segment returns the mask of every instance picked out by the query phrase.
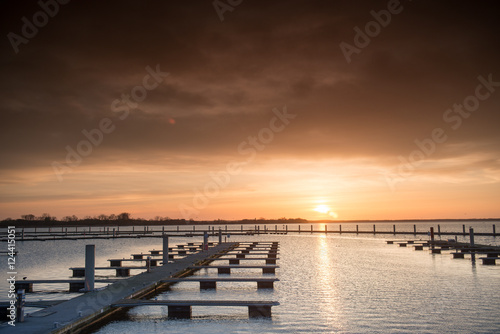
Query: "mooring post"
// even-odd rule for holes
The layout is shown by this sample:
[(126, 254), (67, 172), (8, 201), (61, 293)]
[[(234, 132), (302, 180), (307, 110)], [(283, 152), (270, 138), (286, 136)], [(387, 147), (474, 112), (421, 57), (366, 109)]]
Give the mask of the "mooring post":
[(313, 231), (313, 225), (311, 225), (311, 235)]
[(356, 226), (356, 233), (357, 235), (359, 231), (359, 227), (357, 224)]
[(147, 256), (146, 264), (147, 266), (147, 272), (150, 273), (151, 271), (151, 256)]
[(432, 227), (430, 227), (430, 234), (431, 240), (433, 243), (434, 239), (434, 228)]
[(300, 235), (301, 230), (301, 226), (299, 224), (298, 227), (298, 231)]
[(95, 245), (86, 245), (85, 254), (85, 291), (89, 292), (94, 290), (95, 274)]
[(116, 235), (115, 232), (115, 228), (113, 228), (113, 237), (114, 239)]
[(275, 225), (275, 233), (277, 233), (277, 225)]
[(243, 234), (243, 225), (241, 225), (241, 231)]
[(373, 228), (373, 233), (376, 234), (376, 226), (374, 223)]
[(463, 224), (463, 235), (465, 236), (466, 235), (466, 231), (465, 224)]
[(496, 228), (494, 223), (493, 226), (493, 236), (496, 236)]
[(327, 225), (325, 223), (325, 233), (327, 233)]
[(195, 225), (193, 225), (193, 232), (195, 232)]
[(396, 225), (393, 225), (393, 234), (396, 234)]
[(22, 228), (22, 236), (21, 240), (24, 240), (24, 228)]
[(339, 233), (342, 234), (342, 227), (343, 226), (339, 225)]
[(219, 229), (219, 244), (222, 244), (222, 232), (220, 226)]
[(24, 322), (24, 317), (25, 297), (25, 291), (24, 289), (21, 289), (17, 290), (17, 307), (16, 318), (16, 322)]
[[(471, 226), (469, 229), (470, 243), (470, 247), (473, 248), (474, 246), (474, 230)], [(475, 251), (473, 250), (471, 250), (471, 259), (474, 264), (475, 262)]]
[(163, 235), (163, 265), (167, 265), (168, 264), (169, 256), (168, 235), (164, 234)]
[(204, 233), (203, 246), (203, 251), (208, 251), (208, 232), (205, 231)]

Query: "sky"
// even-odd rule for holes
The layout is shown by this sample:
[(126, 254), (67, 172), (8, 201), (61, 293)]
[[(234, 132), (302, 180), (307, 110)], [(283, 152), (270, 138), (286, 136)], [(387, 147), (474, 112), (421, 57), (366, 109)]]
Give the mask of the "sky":
[(500, 217), (500, 58), (498, 6), (495, 1), (344, 1), (297, 0), (281, 1), (220, 0), (212, 1), (29, 1), (0, 0), (0, 139), (0, 219), (48, 213), (59, 218), (69, 215), (91, 216), (129, 212), (133, 218), (236, 219), (252, 218), (359, 219), (452, 219)]

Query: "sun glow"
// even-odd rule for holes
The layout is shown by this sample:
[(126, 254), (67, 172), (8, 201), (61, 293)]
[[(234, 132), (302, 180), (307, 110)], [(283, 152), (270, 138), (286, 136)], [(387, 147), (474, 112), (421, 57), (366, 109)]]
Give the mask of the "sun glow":
[(315, 211), (325, 215), (327, 215), (333, 218), (337, 218), (338, 216), (336, 212), (332, 211), (332, 210), (328, 205), (320, 204), (322, 205), (318, 205), (314, 210)]
[(326, 205), (318, 205), (314, 210), (320, 213), (326, 214), (330, 212), (332, 210)]

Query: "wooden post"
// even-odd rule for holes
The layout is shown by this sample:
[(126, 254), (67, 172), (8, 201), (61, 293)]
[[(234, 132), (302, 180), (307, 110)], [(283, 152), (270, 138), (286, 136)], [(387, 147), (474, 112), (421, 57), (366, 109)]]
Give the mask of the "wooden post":
[(359, 231), (359, 227), (357, 224), (356, 226), (356, 233), (357, 235)]
[(219, 228), (219, 244), (223, 243), (222, 242), (222, 232), (220, 226)]
[(376, 226), (374, 223), (373, 228), (373, 233), (376, 234)]
[(168, 235), (163, 234), (163, 265), (167, 265), (168, 264), (169, 256), (168, 237)]
[(311, 225), (311, 235), (313, 231), (313, 225)]
[(415, 236), (417, 232), (416, 229), (416, 225), (415, 224), (413, 226), (414, 230), (414, 234)]
[(325, 233), (327, 233), (327, 225), (325, 223)]
[(300, 225), (299, 224), (298, 227), (298, 231), (300, 235), (301, 229)]
[(339, 233), (342, 234), (342, 227), (343, 226), (339, 225)]
[(151, 271), (151, 256), (148, 256), (147, 259), (146, 263), (147, 267), (147, 272), (150, 273)]
[(441, 233), (440, 226), (438, 223), (438, 236), (441, 236)]
[(208, 232), (204, 232), (203, 247), (203, 251), (208, 251)]
[(494, 237), (496, 233), (496, 228), (494, 223), (493, 225), (493, 233)]
[(86, 245), (85, 252), (85, 291), (92, 291), (94, 290), (95, 276), (95, 245)]
[(434, 241), (434, 228), (432, 227), (430, 227), (430, 233), (431, 241)]
[(463, 234), (465, 237), (466, 234), (465, 223), (463, 226)]
[[(474, 247), (475, 243), (474, 242), (474, 230), (471, 226), (469, 229), (470, 242), (470, 246), (473, 247)], [(471, 256), (472, 263), (475, 263), (475, 251), (473, 250), (472, 249)]]
[(393, 225), (393, 234), (396, 234), (396, 225)]

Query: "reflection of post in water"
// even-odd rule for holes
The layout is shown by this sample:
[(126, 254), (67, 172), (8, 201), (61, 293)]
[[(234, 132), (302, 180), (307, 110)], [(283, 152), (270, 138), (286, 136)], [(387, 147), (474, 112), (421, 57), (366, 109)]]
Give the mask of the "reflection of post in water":
[[(473, 248), (474, 246), (474, 230), (471, 226), (469, 229), (470, 243), (470, 247)], [(472, 263), (475, 263), (475, 250), (473, 249), (471, 249), (471, 257)]]

